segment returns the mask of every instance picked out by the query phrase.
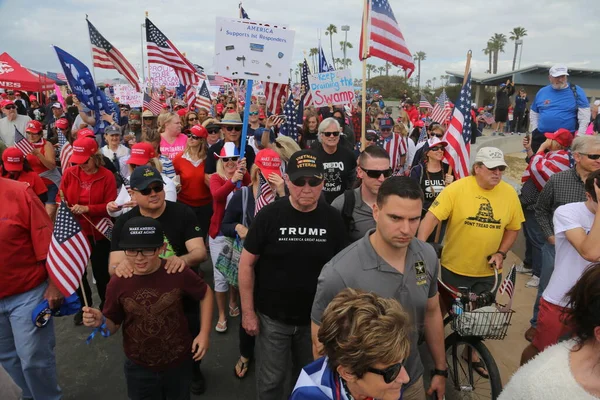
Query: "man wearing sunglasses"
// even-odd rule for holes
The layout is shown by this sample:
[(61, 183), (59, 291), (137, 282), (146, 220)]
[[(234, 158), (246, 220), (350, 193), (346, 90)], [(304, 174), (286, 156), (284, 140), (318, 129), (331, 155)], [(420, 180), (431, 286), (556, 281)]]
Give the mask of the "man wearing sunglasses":
[[(319, 200), (324, 183), (324, 167), (317, 155), (309, 150), (302, 150), (293, 154), (288, 163), (285, 179), (290, 195), (266, 206), (258, 213), (247, 234), (239, 264), (239, 285), (242, 308), (242, 326), (250, 336), (256, 336), (257, 389), (257, 398), (263, 400), (277, 400), (288, 397), (292, 387), (285, 387), (287, 371), (294, 370), (293, 383), (302, 367), (312, 361), (310, 330), (310, 311), (321, 269), (332, 257), (346, 246), (347, 242), (342, 220), (338, 212), (326, 203)], [(294, 364), (292, 369), (288, 362), (290, 358)]]
[(378, 145), (386, 150), (390, 156), (390, 167), (395, 172), (402, 170), (405, 162), (408, 149), (408, 138), (404, 137), (397, 133), (393, 132), (394, 122), (392, 118), (388, 117), (379, 118), (380, 135)]
[(5, 117), (5, 118), (0, 119), (0, 140), (2, 140), (7, 147), (13, 146), (14, 144), (15, 126), (24, 136), (25, 129), (28, 123), (32, 119), (26, 115), (21, 115), (17, 113), (16, 105), (10, 100), (4, 100), (0, 102), (0, 108)]
[(445, 358), (443, 326), (437, 291), (438, 259), (431, 246), (415, 238), (419, 225), (423, 200), (423, 193), (419, 185), (408, 177), (390, 177), (381, 184), (373, 208), (373, 217), (376, 223), (375, 229), (369, 230), (365, 236), (334, 257), (322, 270), (311, 312), (311, 329), (314, 358), (318, 358), (321, 347), (318, 334), (325, 310), (336, 295), (346, 287), (374, 293), (384, 298), (395, 298), (410, 315), (414, 326), (410, 334), (410, 353), (404, 363), (410, 380), (403, 392), (402, 400), (425, 400), (425, 390), (423, 380), (424, 367), (417, 348), (419, 334), (423, 333), (434, 363), (434, 369), (429, 394), (436, 392), (438, 399), (442, 399), (445, 391), (446, 362)]

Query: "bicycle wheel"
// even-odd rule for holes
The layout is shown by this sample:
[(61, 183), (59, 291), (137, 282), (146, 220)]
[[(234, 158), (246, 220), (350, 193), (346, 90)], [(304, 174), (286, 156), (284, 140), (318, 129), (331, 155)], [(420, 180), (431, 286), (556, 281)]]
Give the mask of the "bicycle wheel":
[[(475, 399), (497, 399), (502, 389), (501, 377), (493, 357), (481, 339), (477, 337), (464, 337), (455, 332), (445, 339), (446, 358), (448, 366), (449, 378), (446, 387), (446, 399), (450, 400)], [(488, 372), (489, 378), (483, 378), (476, 371), (471, 362), (473, 358), (478, 359), (482, 362)]]

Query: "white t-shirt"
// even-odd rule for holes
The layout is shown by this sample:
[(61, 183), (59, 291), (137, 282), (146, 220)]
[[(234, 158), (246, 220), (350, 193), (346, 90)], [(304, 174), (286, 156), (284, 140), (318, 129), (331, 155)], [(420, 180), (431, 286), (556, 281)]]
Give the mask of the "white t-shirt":
[(11, 121), (7, 117), (0, 119), (0, 139), (4, 142), (7, 147), (13, 146), (14, 144), (15, 126), (21, 134), (26, 137), (25, 129), (29, 121), (31, 121), (31, 117), (17, 114), (15, 120)]
[(555, 250), (556, 250), (554, 271), (548, 284), (543, 294), (543, 298), (550, 303), (563, 307), (567, 305), (565, 297), (566, 293), (572, 288), (584, 271), (590, 262), (584, 259), (567, 239), (565, 232), (572, 229), (581, 228), (589, 235), (595, 216), (586, 206), (584, 202), (577, 202), (564, 205), (557, 208), (553, 218), (555, 237)]

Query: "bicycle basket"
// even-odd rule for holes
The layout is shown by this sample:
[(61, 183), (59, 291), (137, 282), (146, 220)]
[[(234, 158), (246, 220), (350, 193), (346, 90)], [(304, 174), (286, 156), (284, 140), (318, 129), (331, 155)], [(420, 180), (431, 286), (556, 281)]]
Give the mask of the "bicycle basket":
[(476, 336), (484, 339), (501, 340), (505, 338), (514, 310), (501, 311), (497, 305), (481, 307), (471, 312), (463, 312), (458, 315), (454, 315), (451, 325), (452, 329), (462, 336)]

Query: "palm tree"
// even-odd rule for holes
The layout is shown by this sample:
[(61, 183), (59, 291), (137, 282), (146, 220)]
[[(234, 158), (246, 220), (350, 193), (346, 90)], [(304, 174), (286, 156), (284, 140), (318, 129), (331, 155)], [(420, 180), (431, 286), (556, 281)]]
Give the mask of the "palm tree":
[(432, 84), (432, 79), (431, 81), (430, 79), (426, 81), (426, 84), (427, 88), (431, 88)]
[(316, 66), (316, 56), (318, 56), (318, 52), (319, 54), (318, 48), (311, 48), (309, 51), (309, 56), (310, 56), (312, 60), (313, 68), (312, 72), (314, 73), (318, 72), (318, 68)]
[(335, 68), (335, 62), (333, 50), (333, 34), (337, 34), (337, 27), (333, 24), (330, 24), (326, 29), (324, 34), (329, 35), (330, 39), (331, 56), (334, 68)]
[(432, 79), (433, 87), (434, 91), (435, 90), (435, 86), (437, 79), (438, 78), (434, 77)]
[(381, 66), (376, 69), (378, 70), (380, 77), (383, 73), (384, 71), (385, 73), (385, 67), (383, 66)]
[(419, 51), (413, 55), (414, 61), (415, 59), (418, 63), (418, 67), (417, 84), (417, 89), (420, 90), (420, 81), (421, 73), (420, 75), (421, 65), (421, 61), (425, 60), (426, 58), (426, 53), (422, 51)]
[(391, 68), (391, 64), (387, 61), (386, 60), (385, 67), (386, 76), (389, 76), (389, 69)]
[(371, 64), (367, 64), (366, 66), (367, 72), (367, 79), (371, 80), (371, 72), (373, 72), (373, 73), (377, 71), (377, 67), (375, 65)]
[(514, 41), (515, 43), (515, 47), (513, 59), (512, 70), (513, 71), (515, 70), (515, 66), (516, 62), (518, 48), (519, 44), (516, 42), (520, 39), (525, 36), (527, 36), (527, 31), (525, 28), (521, 27), (515, 27), (510, 33), (509, 31), (510, 36), (509, 39)]
[(504, 48), (507, 41), (506, 35), (499, 33), (495, 33), (490, 40), (492, 44), (491, 49), (492, 47), (493, 53), (493, 74), (497, 73), (499, 54), (500, 52), (504, 52)]
[(340, 47), (342, 52), (344, 52), (345, 49), (352, 49), (353, 47), (353, 46), (350, 42), (340, 41)]
[(486, 56), (487, 54), (488, 56), (488, 60), (489, 66), (487, 71), (485, 72), (491, 74), (492, 72), (492, 56), (493, 52), (492, 48), (492, 44), (491, 40), (487, 42), (487, 47), (482, 50)]

